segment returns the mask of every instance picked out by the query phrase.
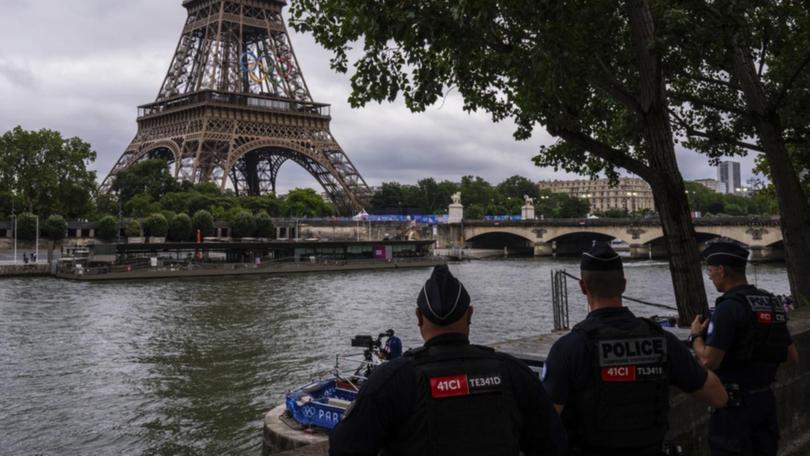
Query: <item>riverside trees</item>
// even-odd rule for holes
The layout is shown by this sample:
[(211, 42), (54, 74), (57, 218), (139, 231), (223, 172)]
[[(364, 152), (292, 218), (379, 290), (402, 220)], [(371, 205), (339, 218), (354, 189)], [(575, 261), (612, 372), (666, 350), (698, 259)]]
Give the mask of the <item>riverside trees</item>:
[(60, 133), (52, 130), (29, 131), (17, 127), (0, 136), (0, 199), (14, 199), (17, 213), (28, 212), (44, 217), (54, 214), (60, 214), (69, 218), (83, 217), (92, 212), (92, 204), (96, 186), (96, 174), (86, 168), (96, 159), (96, 154), (87, 143), (78, 138), (63, 138)]

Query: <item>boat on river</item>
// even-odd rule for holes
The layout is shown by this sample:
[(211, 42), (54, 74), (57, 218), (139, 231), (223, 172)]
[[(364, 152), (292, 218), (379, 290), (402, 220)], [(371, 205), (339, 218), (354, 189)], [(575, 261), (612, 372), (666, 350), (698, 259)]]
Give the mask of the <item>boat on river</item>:
[(328, 376), (287, 392), (285, 399), (285, 408), (284, 421), (293, 427), (317, 429), (333, 429), (341, 420), (357, 396), (358, 392), (375, 368), (384, 361), (385, 356), (382, 347), (382, 337), (394, 337), (394, 331), (390, 330), (378, 335), (376, 339), (371, 336), (357, 336), (352, 339), (352, 346), (365, 348), (362, 354), (337, 355), (334, 369)]

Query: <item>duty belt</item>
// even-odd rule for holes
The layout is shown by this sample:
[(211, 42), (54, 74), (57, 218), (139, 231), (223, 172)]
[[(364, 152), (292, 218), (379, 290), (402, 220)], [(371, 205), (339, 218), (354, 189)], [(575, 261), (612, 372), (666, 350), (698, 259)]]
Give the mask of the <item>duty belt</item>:
[(728, 394), (727, 408), (732, 408), (741, 407), (743, 404), (743, 397), (772, 391), (771, 385), (759, 388), (742, 388), (739, 384), (730, 383), (726, 384), (723, 384)]

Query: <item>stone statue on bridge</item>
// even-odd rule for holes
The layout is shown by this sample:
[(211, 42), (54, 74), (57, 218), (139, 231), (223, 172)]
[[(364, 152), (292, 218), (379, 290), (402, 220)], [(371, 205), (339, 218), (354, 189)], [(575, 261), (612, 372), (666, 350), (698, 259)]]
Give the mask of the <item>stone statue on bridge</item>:
[(452, 195), (451, 194), (452, 204), (457, 205), (461, 204), (461, 193), (459, 192), (457, 192)]
[(534, 205), (534, 199), (528, 195), (524, 195), (524, 205), (527, 207), (533, 207)]

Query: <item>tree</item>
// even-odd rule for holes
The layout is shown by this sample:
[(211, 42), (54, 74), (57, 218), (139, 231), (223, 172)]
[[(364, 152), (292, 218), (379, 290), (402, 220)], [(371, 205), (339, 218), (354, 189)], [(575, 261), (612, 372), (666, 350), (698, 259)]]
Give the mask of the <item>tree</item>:
[(119, 197), (125, 204), (137, 195), (142, 194), (149, 195), (153, 201), (159, 201), (165, 194), (178, 190), (178, 183), (171, 174), (166, 161), (161, 159), (152, 159), (139, 162), (120, 172), (116, 175), (112, 185), (112, 190), (118, 193)]
[(208, 237), (213, 236), (215, 227), (214, 226), (214, 220), (212, 215), (209, 211), (201, 210), (195, 213), (192, 218), (192, 228), (194, 233), (200, 232), (201, 237)]
[(59, 132), (45, 129), (37, 131), (27, 131), (17, 127), (0, 137), (0, 192), (5, 191), (17, 195), (20, 205), (18, 209), (38, 214), (44, 217), (59, 212), (71, 218), (85, 217), (92, 212), (92, 197), (96, 187), (96, 174), (86, 168), (95, 161), (96, 155), (90, 145), (77, 138), (64, 139)]
[(109, 215), (100, 219), (96, 226), (96, 236), (101, 239), (108, 242), (114, 240), (118, 237), (119, 231), (118, 219), (113, 216)]
[[(664, 59), (671, 51), (665, 18), (668, 3), (631, 0), (624, 2), (539, 2), (532, 0), (505, 2), (450, 2), (438, 1), (365, 3), (346, 0), (296, 0), (291, 7), (292, 24), (297, 30), (311, 32), (319, 43), (334, 53), (332, 68), (347, 73), (350, 64), (349, 49), (356, 41), (364, 44), (363, 52), (353, 66), (351, 104), (359, 107), (370, 101), (394, 100), (401, 93), (411, 111), (421, 111), (446, 95), (448, 85), (458, 89), (468, 110), (487, 109), (496, 121), (510, 117), (518, 124), (517, 139), (527, 139), (539, 123), (561, 141), (540, 151), (535, 164), (593, 176), (602, 173), (615, 180), (621, 167), (650, 183), (660, 215), (681, 322), (686, 325), (697, 314), (706, 314), (708, 309), (698, 250), (683, 181), (677, 165), (666, 88)], [(599, 33), (594, 33), (593, 24), (599, 24)]]
[(153, 213), (159, 212), (161, 208), (160, 204), (154, 201), (153, 197), (147, 193), (141, 193), (130, 197), (124, 205), (124, 210), (126, 215), (137, 218), (143, 218)]
[(131, 238), (142, 237), (142, 232), (141, 225), (138, 221), (134, 219), (130, 219), (127, 223), (125, 227), (125, 233), (126, 237)]
[(194, 232), (192, 226), (192, 220), (187, 214), (181, 213), (172, 219), (169, 225), (169, 230), (167, 236), (168, 240), (175, 242), (182, 242), (189, 241), (193, 238)]
[(53, 253), (56, 245), (66, 237), (68, 228), (68, 224), (62, 216), (58, 215), (52, 215), (45, 221), (44, 231), (45, 235), (50, 241), (48, 252), (48, 263), (51, 264), (53, 260)]
[(504, 196), (519, 200), (522, 204), (524, 200), (524, 196), (528, 196), (536, 200), (537, 200), (540, 194), (537, 184), (522, 176), (516, 175), (505, 180), (496, 186), (496, 189), (498, 193)]
[(166, 237), (169, 229), (169, 223), (166, 217), (159, 213), (155, 213), (146, 218), (143, 224), (144, 234), (149, 237)]
[(673, 116), (688, 145), (716, 159), (725, 155), (744, 154), (751, 151), (764, 154), (779, 205), (791, 290), (795, 296), (810, 300), (810, 281), (804, 280), (810, 265), (810, 194), (801, 182), (801, 168), (790, 149), (810, 151), (810, 23), (810, 11), (804, 2), (753, 2), (684, 0), (676, 3), (681, 10), (681, 56), (672, 63), (678, 70), (671, 86), (674, 99), (682, 103)]
[(308, 189), (297, 189), (291, 190), (283, 201), (283, 212), (286, 217), (317, 217), (330, 215), (335, 213), (334, 207), (330, 204), (325, 202), (315, 190), (307, 188)]
[(232, 236), (237, 238), (250, 237), (254, 237), (256, 230), (256, 218), (248, 211), (243, 210), (234, 217), (231, 223)]
[(271, 238), (275, 237), (275, 231), (273, 223), (271, 217), (266, 211), (262, 211), (257, 214), (256, 219), (256, 231), (255, 235), (260, 238)]

